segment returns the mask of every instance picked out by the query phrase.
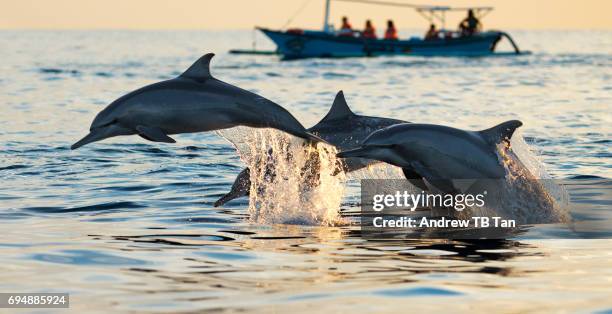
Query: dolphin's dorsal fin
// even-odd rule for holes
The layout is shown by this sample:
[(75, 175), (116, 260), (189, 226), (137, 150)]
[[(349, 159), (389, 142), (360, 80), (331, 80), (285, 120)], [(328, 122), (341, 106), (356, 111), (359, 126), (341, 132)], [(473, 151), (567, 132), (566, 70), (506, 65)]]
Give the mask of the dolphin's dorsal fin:
[(200, 58), (193, 64), (183, 73), (179, 76), (189, 78), (197, 80), (212, 78), (210, 71), (210, 62), (214, 55), (214, 53), (208, 53)]
[(485, 130), (479, 131), (480, 135), (489, 143), (495, 145), (500, 143), (503, 141), (509, 142), (513, 134), (518, 127), (522, 126), (522, 122), (518, 120), (510, 120), (493, 127)]
[(355, 115), (351, 110), (348, 105), (346, 101), (342, 90), (337, 93), (329, 113), (320, 121), (322, 122), (327, 120), (342, 119), (351, 117)]

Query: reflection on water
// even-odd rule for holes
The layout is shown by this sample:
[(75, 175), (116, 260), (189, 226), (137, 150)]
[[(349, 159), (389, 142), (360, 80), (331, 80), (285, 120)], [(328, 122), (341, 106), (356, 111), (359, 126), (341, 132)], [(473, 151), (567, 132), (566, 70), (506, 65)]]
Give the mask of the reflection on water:
[[(400, 57), (280, 62), (272, 57), (230, 56), (222, 52), (250, 42), (250, 32), (42, 32), (2, 31), (0, 43), (4, 50), (0, 81), (3, 104), (0, 119), (0, 292), (70, 292), (73, 310), (174, 312), (240, 310), (311, 312), (315, 310), (336, 312), (473, 311), (610, 311), (612, 244), (611, 240), (578, 240), (574, 230), (596, 232), (599, 237), (610, 238), (610, 122), (610, 72), (612, 45), (610, 32), (511, 32), (520, 45), (535, 52), (530, 56), (482, 58), (420, 58)], [(364, 239), (357, 225), (358, 186), (353, 179), (345, 188), (340, 215), (351, 224), (331, 227), (250, 222), (247, 199), (234, 200), (222, 208), (213, 208), (214, 201), (227, 192), (243, 165), (230, 144), (213, 133), (179, 135), (173, 145), (146, 142), (136, 137), (118, 137), (71, 152), (68, 147), (86, 131), (95, 114), (106, 104), (129, 90), (179, 74), (200, 55), (211, 50), (219, 54), (213, 65), (214, 76), (262, 94), (284, 106), (308, 127), (325, 115), (336, 92), (342, 88), (352, 109), (361, 114), (387, 116), (416, 122), (441, 123), (467, 129), (482, 129), (513, 118), (522, 120), (525, 139), (537, 152), (551, 177), (568, 181), (565, 186), (572, 201), (573, 229), (554, 224), (530, 226), (525, 234), (503, 241), (396, 240), (380, 241)]]
[[(33, 218), (32, 224), (46, 233), (30, 234), (31, 229), (10, 228), (9, 239), (15, 239), (11, 245), (3, 245), (4, 267), (12, 270), (4, 273), (2, 289), (6, 289), (31, 290), (32, 283), (18, 279), (36, 274), (37, 289), (73, 292), (72, 307), (82, 310), (92, 305), (105, 308), (110, 306), (119, 310), (136, 310), (159, 306), (179, 311), (210, 309), (229, 307), (233, 309), (283, 310), (284, 305), (306, 310), (309, 304), (328, 310), (380, 304), (384, 308), (397, 309), (417, 301), (416, 308), (428, 308), (450, 297), (455, 306), (467, 306), (475, 300), (499, 299), (503, 302), (516, 301), (511, 308), (518, 310), (528, 310), (533, 302), (543, 307), (558, 295), (571, 292), (573, 297), (565, 300), (580, 309), (586, 303), (576, 302), (582, 298), (590, 300), (589, 308), (600, 309), (608, 302), (602, 297), (610, 291), (606, 282), (585, 283), (584, 275), (596, 268), (605, 275), (612, 258), (604, 250), (612, 244), (607, 240), (480, 241), (420, 240), (380, 241), (362, 239), (358, 227), (307, 227), (291, 225), (267, 225), (251, 224), (239, 217), (232, 222), (198, 219), (204, 216), (234, 216), (233, 211), (193, 212), (186, 219), (168, 219), (162, 217), (129, 221), (115, 219), (113, 223), (96, 221), (95, 215), (86, 214), (69, 218)], [(109, 218), (134, 217), (134, 213), (113, 213)], [(49, 241), (49, 237), (63, 238), (63, 242)], [(491, 304), (483, 304), (484, 308), (496, 308)]]

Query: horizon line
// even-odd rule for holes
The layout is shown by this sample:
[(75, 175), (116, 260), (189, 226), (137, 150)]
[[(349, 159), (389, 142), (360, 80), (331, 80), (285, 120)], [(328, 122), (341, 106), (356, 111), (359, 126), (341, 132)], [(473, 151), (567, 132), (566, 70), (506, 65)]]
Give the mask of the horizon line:
[[(8, 27), (0, 27), (0, 31), (114, 31), (118, 30), (127, 31), (219, 31), (223, 30), (230, 31), (251, 31), (256, 30), (256, 26), (252, 28), (196, 28), (182, 27), (170, 28), (128, 27), (95, 27), (89, 28), (85, 27), (81, 28), (69, 27), (34, 27), (30, 28)], [(559, 27), (526, 28), (514, 27), (508, 27), (507, 30), (522, 31), (534, 30), (541, 31), (561, 31), (565, 30), (584, 31), (612, 31), (612, 27), (565, 28)], [(397, 28), (400, 30), (426, 30), (426, 25), (422, 28), (416, 27)], [(500, 28), (492, 28), (484, 31), (497, 30)], [(281, 28), (274, 28), (282, 30)]]

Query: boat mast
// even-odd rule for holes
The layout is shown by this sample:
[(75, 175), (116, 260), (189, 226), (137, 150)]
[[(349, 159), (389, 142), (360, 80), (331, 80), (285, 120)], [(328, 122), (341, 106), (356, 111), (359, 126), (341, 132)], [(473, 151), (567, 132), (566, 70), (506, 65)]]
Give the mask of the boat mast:
[(331, 0), (326, 0), (325, 8), (324, 19), (323, 31), (327, 33), (328, 32), (330, 31), (329, 26), (329, 22), (330, 4)]

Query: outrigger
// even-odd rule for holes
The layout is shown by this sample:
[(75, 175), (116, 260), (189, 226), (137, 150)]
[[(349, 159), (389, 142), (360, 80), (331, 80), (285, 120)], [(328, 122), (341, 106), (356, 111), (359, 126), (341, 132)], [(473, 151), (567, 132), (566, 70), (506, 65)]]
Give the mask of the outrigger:
[[(501, 31), (489, 30), (467, 35), (457, 31), (445, 30), (446, 13), (454, 11), (465, 11), (472, 10), (479, 19), (492, 11), (493, 7), (458, 7), (422, 5), (373, 0), (333, 0), (338, 1), (410, 8), (414, 9), (432, 24), (436, 22), (440, 23), (441, 27), (436, 37), (427, 39), (414, 37), (407, 39), (393, 40), (364, 38), (359, 32), (355, 32), (353, 36), (341, 36), (329, 22), (331, 0), (326, 0), (325, 5), (324, 22), (322, 30), (305, 30), (301, 29), (275, 30), (266, 28), (256, 27), (275, 43), (277, 47), (276, 52), (267, 52), (281, 55), (285, 59), (312, 58), (320, 57), (327, 58), (390, 55), (447, 56), (482, 56), (494, 54), (497, 44), (503, 37), (507, 38), (514, 49), (514, 54), (522, 54), (509, 34)], [(231, 53), (247, 53), (262, 54), (266, 52), (256, 51), (232, 50)]]

